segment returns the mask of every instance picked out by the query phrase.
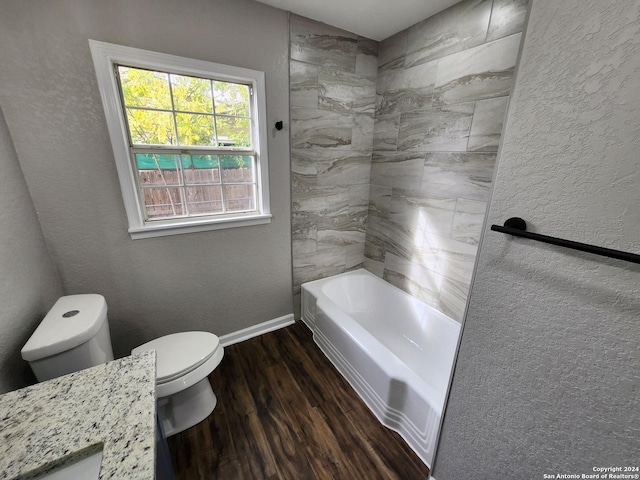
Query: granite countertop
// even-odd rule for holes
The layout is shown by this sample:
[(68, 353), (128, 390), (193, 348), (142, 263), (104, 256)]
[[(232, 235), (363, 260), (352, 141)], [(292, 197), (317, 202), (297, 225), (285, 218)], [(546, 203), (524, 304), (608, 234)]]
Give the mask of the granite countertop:
[(155, 351), (150, 351), (117, 360), (28, 387), (0, 396), (0, 479), (27, 479), (66, 464), (102, 449), (103, 454), (99, 479), (153, 480), (155, 473), (155, 430), (156, 426), (155, 371)]

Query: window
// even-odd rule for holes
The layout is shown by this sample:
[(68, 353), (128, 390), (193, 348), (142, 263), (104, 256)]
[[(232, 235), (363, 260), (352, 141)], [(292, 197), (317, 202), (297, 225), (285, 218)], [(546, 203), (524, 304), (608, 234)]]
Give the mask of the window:
[(256, 71), (157, 53), (89, 40), (113, 148), (132, 238), (139, 238), (266, 223), (270, 221), (267, 160), (264, 73)]

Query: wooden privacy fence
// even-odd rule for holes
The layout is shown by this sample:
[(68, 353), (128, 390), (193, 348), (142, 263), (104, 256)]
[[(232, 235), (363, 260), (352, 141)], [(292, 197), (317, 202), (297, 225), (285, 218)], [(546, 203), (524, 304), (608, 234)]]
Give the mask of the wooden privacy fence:
[(239, 168), (222, 168), (222, 181), (219, 168), (204, 169), (187, 168), (183, 170), (184, 185), (179, 171), (173, 170), (138, 170), (140, 184), (144, 193), (144, 202), (148, 219), (187, 215), (187, 208), (189, 214), (211, 214), (229, 212), (250, 211), (255, 210), (255, 185), (253, 168), (249, 167)]

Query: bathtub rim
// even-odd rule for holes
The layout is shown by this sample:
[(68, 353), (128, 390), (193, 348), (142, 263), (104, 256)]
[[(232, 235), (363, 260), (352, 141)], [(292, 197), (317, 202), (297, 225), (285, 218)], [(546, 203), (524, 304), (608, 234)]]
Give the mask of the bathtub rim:
[[(390, 288), (398, 294), (406, 298), (411, 302), (418, 302), (426, 306), (438, 319), (457, 327), (461, 330), (463, 324), (448, 316), (422, 300), (408, 293), (396, 286), (388, 282), (382, 278), (363, 268), (358, 269), (349, 271), (323, 278), (314, 280), (301, 284), (301, 294), (304, 287), (308, 290), (318, 299), (320, 293), (331, 302), (332, 300), (322, 293), (322, 285), (328, 281), (342, 277), (362, 275), (374, 279), (374, 281), (383, 283), (386, 287)], [(304, 321), (307, 326), (313, 331), (313, 326), (309, 324), (309, 319), (304, 318), (304, 311), (302, 311), (300, 319)]]

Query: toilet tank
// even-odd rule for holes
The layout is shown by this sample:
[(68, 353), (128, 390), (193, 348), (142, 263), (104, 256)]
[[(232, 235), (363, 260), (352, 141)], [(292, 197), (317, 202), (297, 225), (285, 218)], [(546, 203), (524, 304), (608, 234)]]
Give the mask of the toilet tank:
[(113, 354), (107, 316), (107, 305), (103, 296), (96, 294), (81, 294), (60, 297), (36, 329), (21, 351), (23, 359), (28, 361), (38, 381), (43, 381), (104, 363), (113, 359)]

